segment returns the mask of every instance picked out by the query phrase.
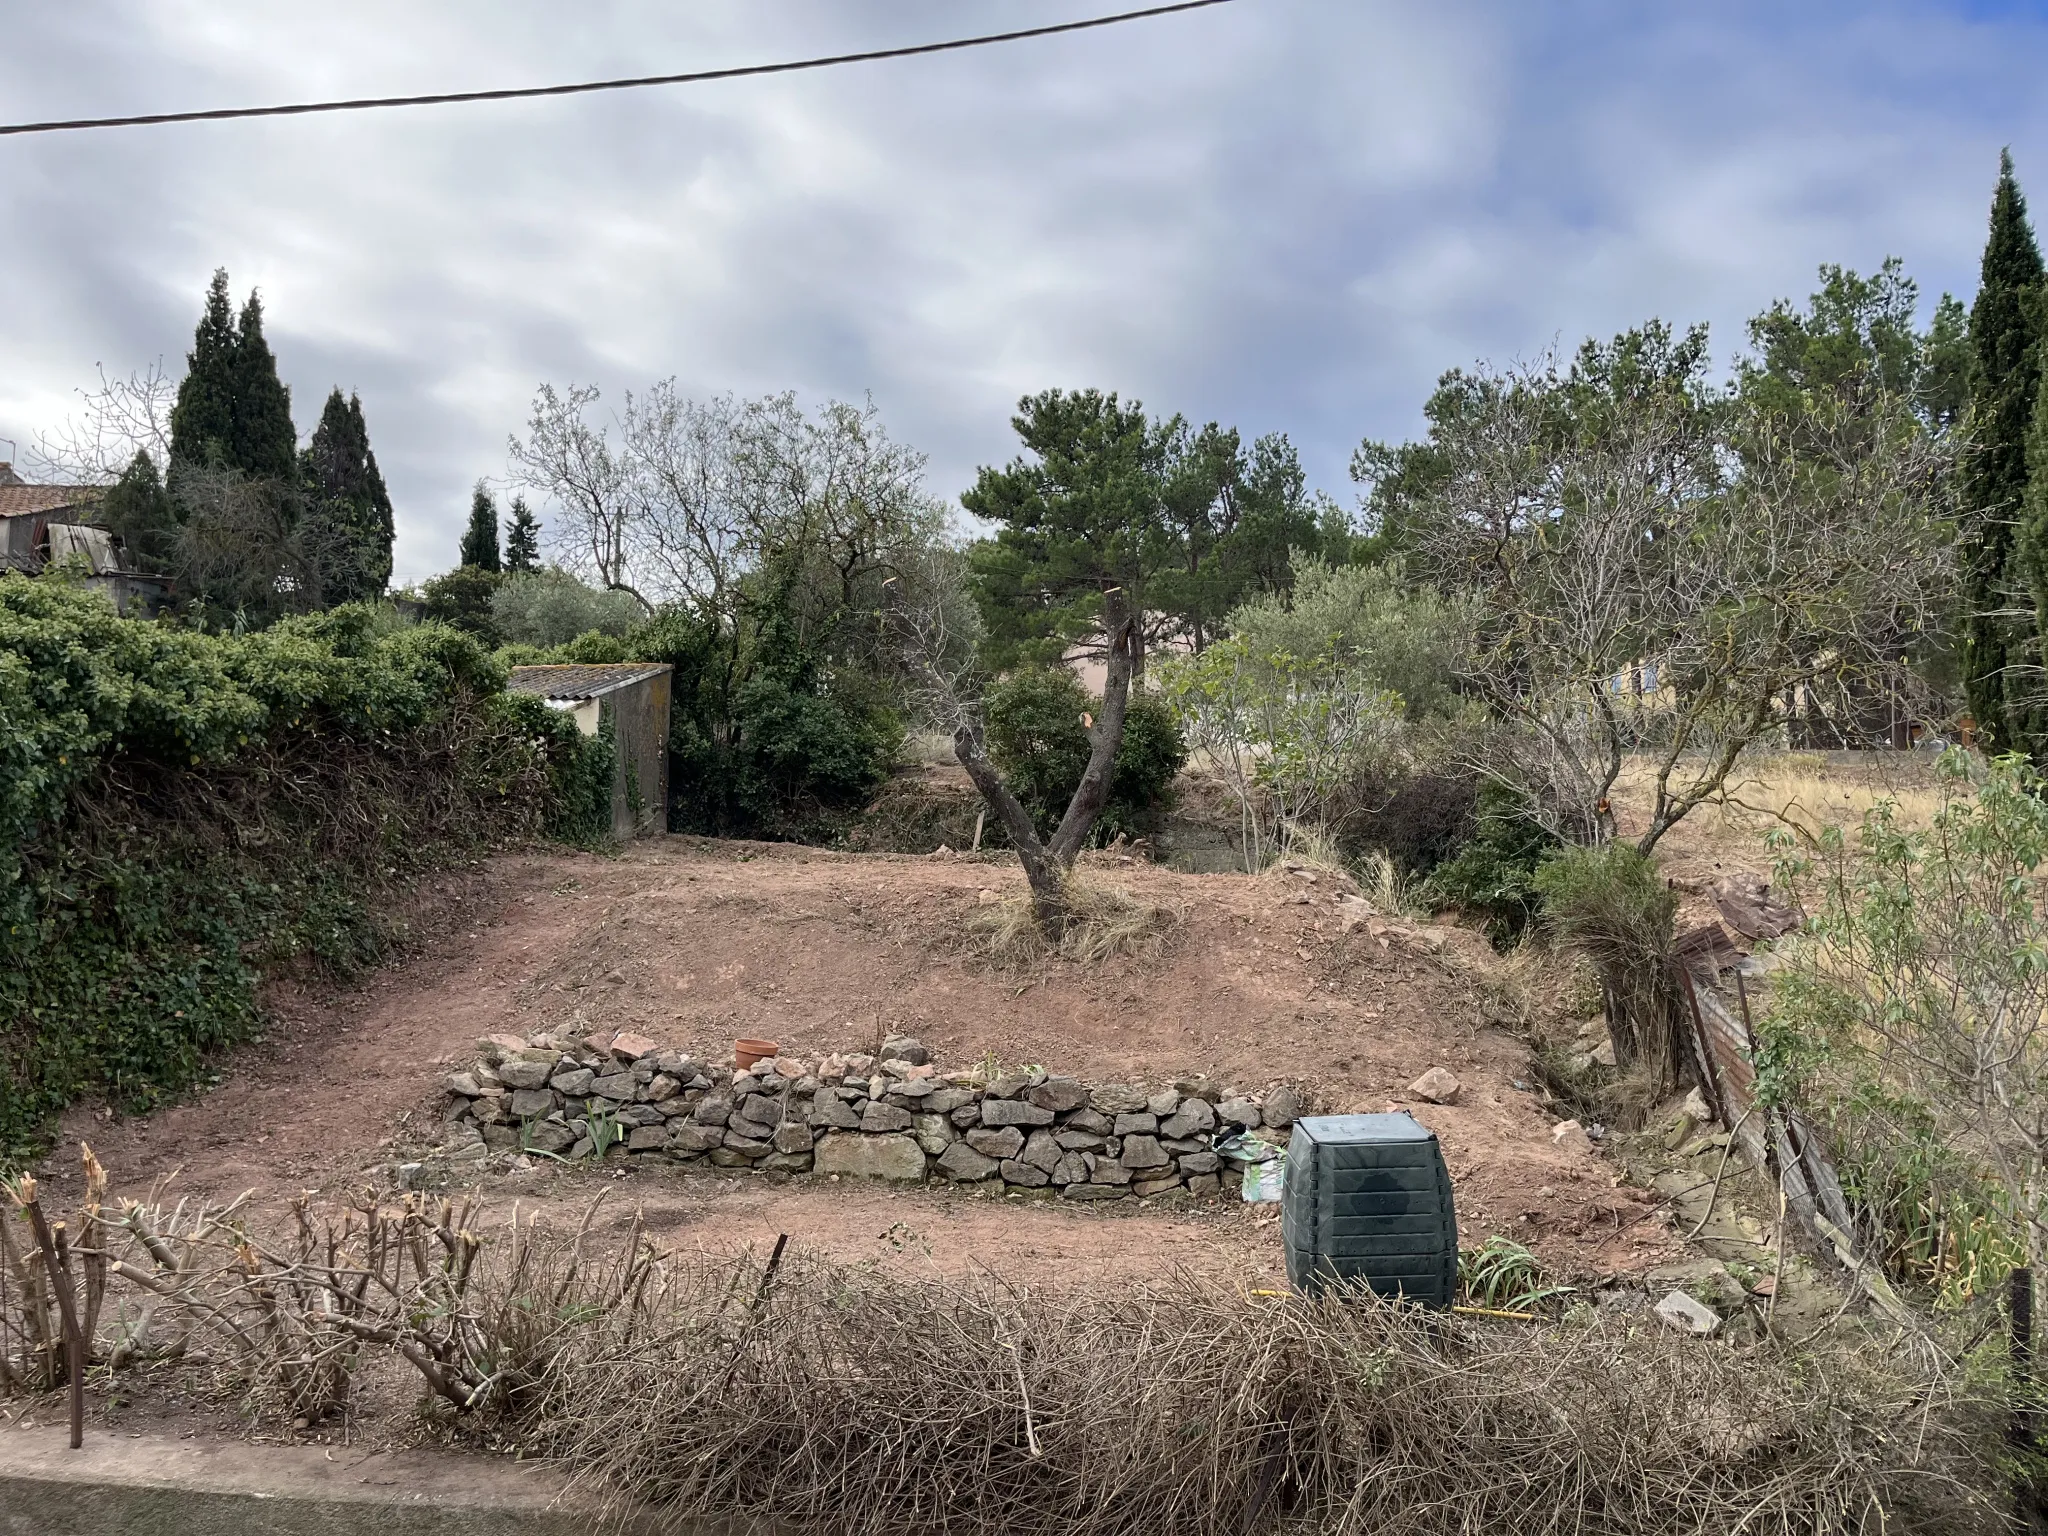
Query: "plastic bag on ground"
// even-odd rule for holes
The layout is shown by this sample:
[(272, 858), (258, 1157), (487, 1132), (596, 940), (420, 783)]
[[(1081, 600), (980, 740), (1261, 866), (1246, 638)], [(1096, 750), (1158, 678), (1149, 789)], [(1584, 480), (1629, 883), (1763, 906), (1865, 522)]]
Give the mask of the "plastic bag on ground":
[(1241, 1194), (1245, 1203), (1277, 1203), (1283, 1198), (1286, 1168), (1286, 1153), (1281, 1151), (1268, 1161), (1249, 1163), (1244, 1167), (1241, 1182)]

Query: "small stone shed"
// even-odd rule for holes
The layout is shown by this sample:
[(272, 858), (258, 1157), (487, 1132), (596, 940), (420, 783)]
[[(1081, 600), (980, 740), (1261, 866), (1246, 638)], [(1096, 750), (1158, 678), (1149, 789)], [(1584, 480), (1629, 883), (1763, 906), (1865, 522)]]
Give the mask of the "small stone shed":
[(595, 735), (609, 721), (618, 763), (613, 788), (613, 830), (623, 840), (666, 831), (672, 668), (665, 664), (628, 663), (597, 665), (522, 665), (510, 669), (509, 691), (537, 695), (550, 705), (571, 714), (583, 735)]

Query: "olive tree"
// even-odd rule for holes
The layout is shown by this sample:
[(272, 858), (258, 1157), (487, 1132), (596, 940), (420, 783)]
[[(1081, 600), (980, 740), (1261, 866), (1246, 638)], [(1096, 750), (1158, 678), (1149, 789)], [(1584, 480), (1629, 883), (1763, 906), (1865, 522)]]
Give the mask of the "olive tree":
[(1330, 801), (1364, 763), (1393, 744), (1401, 720), (1402, 698), (1377, 684), (1368, 666), (1328, 645), (1310, 655), (1263, 647), (1239, 633), (1162, 667), (1162, 686), (1190, 747), (1202, 750), (1239, 807), (1242, 851), (1247, 872), (1255, 873), (1302, 835), (1323, 830)]
[(1473, 639), (1461, 669), (1464, 686), (1486, 705), (1496, 729), (1474, 739), (1472, 766), (1516, 794), (1532, 818), (1571, 844), (1601, 845), (1618, 832), (1611, 796), (1630, 754), (1646, 759), (1652, 792), (1635, 844), (1646, 855), (1689, 811), (1721, 795), (1743, 750), (1782, 731), (1793, 711), (1834, 701), (1909, 697), (1917, 682), (1905, 654), (1942, 623), (1952, 585), (1952, 530), (1945, 516), (1947, 447), (1874, 372), (1860, 372), (1799, 398), (1796, 415), (1757, 391), (1716, 392), (1707, 384), (1704, 330), (1680, 338), (1656, 323), (1605, 345), (1588, 343), (1568, 368), (1553, 362), (1448, 375), (1432, 405), (1431, 474), (1406, 484), (1400, 513), (1422, 572), (1470, 606)]

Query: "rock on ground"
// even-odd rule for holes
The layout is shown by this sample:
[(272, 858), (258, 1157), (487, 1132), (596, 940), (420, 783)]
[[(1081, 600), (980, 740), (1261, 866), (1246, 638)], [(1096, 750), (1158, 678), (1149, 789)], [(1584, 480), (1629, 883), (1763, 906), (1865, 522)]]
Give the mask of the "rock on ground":
[(1430, 1102), (1445, 1105), (1454, 1103), (1461, 1089), (1460, 1081), (1450, 1072), (1441, 1066), (1432, 1066), (1408, 1086), (1408, 1092)]

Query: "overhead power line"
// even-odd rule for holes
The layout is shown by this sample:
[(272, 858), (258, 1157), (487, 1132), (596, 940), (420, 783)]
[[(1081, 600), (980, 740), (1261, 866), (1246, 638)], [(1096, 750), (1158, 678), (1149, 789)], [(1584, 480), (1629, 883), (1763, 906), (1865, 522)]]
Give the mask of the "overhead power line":
[(909, 46), (721, 69), (544, 86), (340, 100), (0, 125), (0, 136), (395, 108), (517, 100), (684, 84), (787, 73), (948, 52), (1081, 31), (1211, 7), (1231, 0), (1183, 0), (1173, 3), (1069, 22)]

